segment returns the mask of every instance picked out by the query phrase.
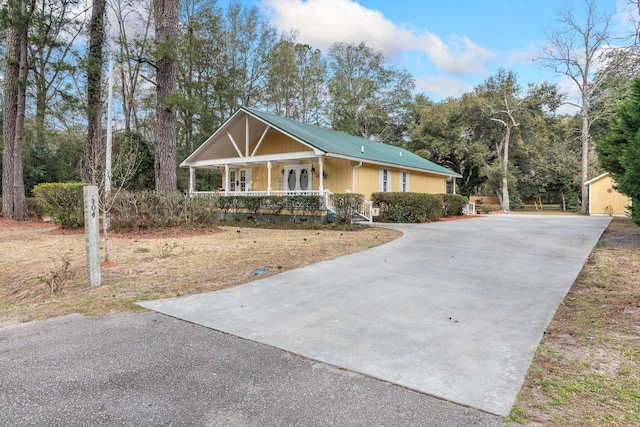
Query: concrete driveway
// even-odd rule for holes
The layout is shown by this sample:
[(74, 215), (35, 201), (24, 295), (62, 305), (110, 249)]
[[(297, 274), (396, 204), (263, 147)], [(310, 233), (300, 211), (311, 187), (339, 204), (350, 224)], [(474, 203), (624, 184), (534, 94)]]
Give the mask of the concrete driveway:
[(175, 317), (409, 388), (427, 394), (502, 416), (509, 413), (538, 344), (557, 307), (580, 271), (587, 257), (611, 218), (568, 216), (529, 216), (509, 214), (430, 224), (392, 226), (406, 233), (401, 239), (372, 249), (290, 271), (226, 290), (180, 298), (139, 303), (144, 307)]

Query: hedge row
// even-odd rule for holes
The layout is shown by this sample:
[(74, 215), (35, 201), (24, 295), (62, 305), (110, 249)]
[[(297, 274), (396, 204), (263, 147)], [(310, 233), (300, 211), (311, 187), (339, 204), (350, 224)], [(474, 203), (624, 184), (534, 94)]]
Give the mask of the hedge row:
[(457, 215), (461, 215), (462, 211), (468, 200), (465, 196), (449, 194), (432, 194), (401, 192), (380, 192), (372, 194), (372, 198), (373, 206), (380, 209), (380, 220), (384, 222), (409, 223), (428, 222), (436, 221), (443, 216)]
[(111, 209), (110, 228), (115, 231), (152, 229), (177, 226), (212, 225), (218, 220), (218, 210), (215, 199), (198, 197), (192, 198), (180, 193), (162, 194), (151, 191), (141, 191), (137, 192), (126, 192), (119, 194), (115, 200)]
[(233, 196), (219, 196), (217, 199), (217, 205), (225, 219), (230, 212), (236, 220), (240, 219), (240, 214), (247, 211), (253, 220), (256, 221), (259, 213), (264, 215), (275, 216), (286, 210), (294, 214), (294, 221), (296, 213), (300, 212), (304, 215), (315, 216), (322, 210), (323, 206), (322, 199), (316, 195), (302, 195), (280, 196), (275, 195), (263, 196), (247, 196), (235, 195)]
[[(183, 225), (205, 225), (217, 223), (221, 212), (225, 219), (230, 212), (235, 219), (240, 219), (240, 213), (248, 214), (255, 222), (260, 215), (276, 216), (286, 210), (293, 214), (294, 218), (299, 214), (311, 216), (317, 216), (323, 207), (322, 198), (316, 195), (274, 196), (222, 196), (210, 198), (190, 197), (180, 193), (168, 194), (159, 194), (151, 191), (121, 193), (113, 202), (110, 226), (112, 230), (150, 229)], [(372, 194), (373, 206), (380, 209), (382, 221), (411, 223), (416, 222), (435, 221), (443, 216), (460, 215), (468, 199), (461, 195), (443, 194), (434, 195), (421, 193), (381, 192)], [(67, 228), (76, 228), (82, 226), (84, 222), (82, 194), (83, 190), (83, 183), (44, 183), (36, 186), (33, 191), (36, 196), (37, 205), (43, 212), (51, 217), (54, 224)], [(332, 204), (336, 209), (336, 221), (342, 224), (350, 223), (365, 199), (360, 193), (333, 194)], [(29, 211), (39, 210), (32, 206)]]

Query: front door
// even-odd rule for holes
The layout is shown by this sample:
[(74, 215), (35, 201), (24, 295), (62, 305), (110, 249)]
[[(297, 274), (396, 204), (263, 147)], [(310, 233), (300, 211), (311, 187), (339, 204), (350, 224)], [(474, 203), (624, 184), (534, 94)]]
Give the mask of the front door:
[(304, 193), (312, 189), (312, 178), (311, 165), (296, 165), (285, 167), (285, 191)]
[(233, 192), (238, 191), (242, 192), (251, 191), (251, 169), (233, 169), (229, 171), (229, 179), (230, 191)]

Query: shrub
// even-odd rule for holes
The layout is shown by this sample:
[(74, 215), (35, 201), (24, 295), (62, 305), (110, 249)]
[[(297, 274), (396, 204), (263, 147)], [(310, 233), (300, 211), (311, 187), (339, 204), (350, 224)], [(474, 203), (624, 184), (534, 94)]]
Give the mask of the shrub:
[(216, 222), (218, 217), (217, 198), (196, 197), (192, 198), (179, 193), (160, 194), (152, 191), (139, 191), (137, 192), (122, 192), (115, 200), (111, 212), (111, 229), (116, 231), (150, 229), (176, 226), (181, 225), (209, 225)]
[(501, 209), (500, 205), (496, 204), (483, 204), (479, 210), (481, 210), (482, 213), (490, 213), (495, 211), (499, 211)]
[(316, 215), (323, 209), (322, 199), (316, 195), (300, 195), (280, 196), (273, 195), (269, 196), (219, 196), (217, 205), (223, 213), (223, 217), (226, 218), (229, 211), (233, 213), (234, 220), (239, 220), (241, 212), (246, 210), (253, 220), (256, 221), (259, 210), (268, 215), (279, 215), (283, 210), (287, 210), (294, 214), (294, 222), (298, 212), (302, 211), (302, 215)]
[(443, 212), (443, 202), (442, 195), (437, 195), (420, 193), (398, 192), (381, 192), (372, 194), (373, 206), (380, 208), (382, 220), (388, 222), (411, 223), (431, 221), (435, 221), (439, 219)]
[(217, 200), (213, 197), (189, 197), (185, 196), (183, 199), (181, 219), (180, 222), (189, 225), (195, 224), (204, 225), (210, 225), (215, 223), (218, 221), (219, 211), (217, 207)]
[(251, 213), (251, 218), (255, 223), (257, 220), (257, 214), (261, 207), (261, 205), (264, 201), (264, 197), (258, 196), (244, 196), (242, 202), (243, 208)]
[[(32, 217), (42, 221), (45, 213), (41, 206), (38, 203), (37, 198), (33, 197), (31, 198), (26, 198), (27, 213), (29, 217)], [(1, 198), (0, 203), (1, 205)]]
[(352, 193), (335, 193), (333, 196), (334, 207), (336, 208), (336, 222), (341, 225), (350, 224), (355, 216), (355, 214), (361, 206), (364, 200), (364, 196), (362, 194)]
[(443, 217), (450, 216), (462, 215), (462, 209), (466, 206), (468, 202), (468, 198), (464, 196), (455, 194), (441, 194), (443, 201)]
[(265, 213), (269, 215), (276, 216), (280, 214), (282, 210), (286, 208), (286, 199), (281, 196), (265, 196), (262, 201), (261, 207), (265, 212)]
[(51, 217), (53, 223), (64, 228), (77, 228), (84, 225), (83, 199), (83, 189), (84, 183), (44, 183), (36, 185), (33, 190), (37, 203), (44, 213)]

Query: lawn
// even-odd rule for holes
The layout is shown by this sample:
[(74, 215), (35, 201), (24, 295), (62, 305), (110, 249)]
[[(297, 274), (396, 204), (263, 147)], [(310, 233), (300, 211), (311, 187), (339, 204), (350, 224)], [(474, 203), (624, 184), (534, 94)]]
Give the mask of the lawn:
[(173, 230), (148, 234), (112, 234), (109, 240), (110, 255), (109, 262), (101, 266), (102, 286), (93, 288), (86, 287), (86, 266), (83, 230), (75, 232), (64, 231), (42, 222), (19, 223), (0, 219), (0, 322), (37, 320), (74, 313), (93, 316), (125, 311), (140, 311), (134, 301), (171, 297), (218, 290), (346, 254), (360, 251), (392, 240), (402, 235), (397, 231), (375, 227), (354, 231), (327, 230), (323, 229), (292, 230), (216, 227), (203, 230)]
[(510, 419), (528, 426), (568, 425), (595, 426), (609, 425), (622, 426), (640, 426), (640, 229), (627, 218), (614, 218), (590, 256), (579, 276), (557, 311), (540, 344), (511, 414)]

